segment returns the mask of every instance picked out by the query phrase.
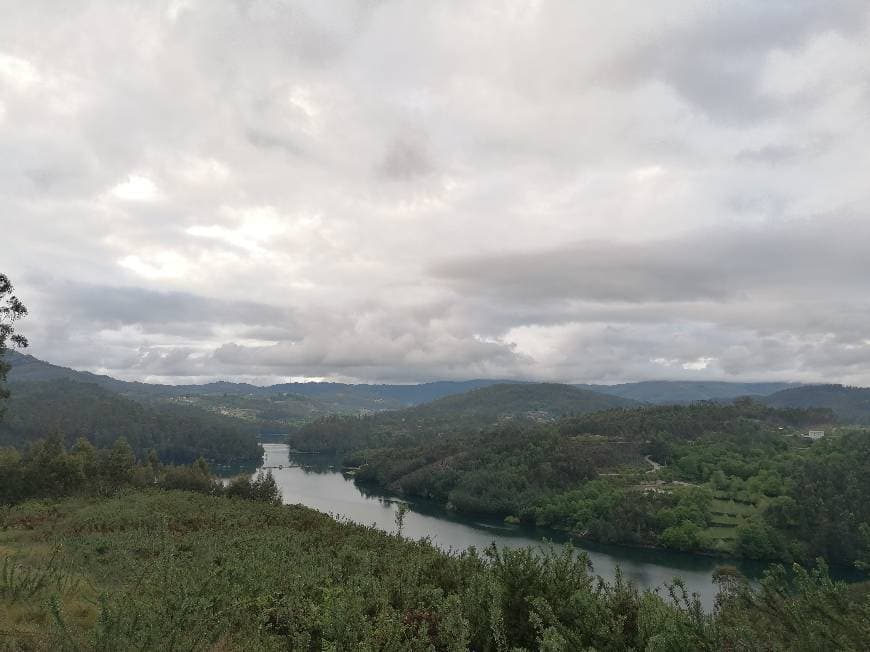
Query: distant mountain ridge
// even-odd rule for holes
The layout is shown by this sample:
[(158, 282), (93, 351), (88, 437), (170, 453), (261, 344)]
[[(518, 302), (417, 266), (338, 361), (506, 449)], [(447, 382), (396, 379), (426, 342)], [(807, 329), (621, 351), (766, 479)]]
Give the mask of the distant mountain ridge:
[(830, 408), (844, 422), (859, 424), (870, 425), (870, 388), (851, 387), (836, 384), (797, 387), (784, 390), (765, 397), (764, 402), (768, 405), (774, 407), (792, 407), (796, 408), (815, 407), (821, 407)]
[[(10, 351), (6, 359), (13, 367), (9, 375), (10, 382), (32, 382), (62, 378), (97, 384), (119, 393), (136, 396), (162, 397), (219, 395), (228, 394), (264, 397), (282, 394), (295, 394), (315, 399), (342, 403), (352, 399), (361, 409), (382, 410), (416, 405), (494, 385), (521, 384), (529, 381), (489, 379), (477, 379), (465, 381), (439, 381), (407, 385), (383, 384), (353, 384), (330, 382), (283, 383), (264, 387), (250, 384), (221, 381), (204, 384), (169, 385), (122, 381), (109, 376), (74, 370), (42, 361), (32, 356)], [(768, 396), (783, 390), (802, 387), (794, 383), (745, 383), (717, 381), (642, 381), (614, 385), (592, 384), (574, 384), (573, 387), (642, 402), (659, 404), (674, 403), (689, 403), (701, 400), (728, 400), (743, 396)]]
[(752, 382), (748, 383), (717, 381), (643, 381), (613, 385), (588, 384), (575, 386), (634, 400), (654, 404), (687, 403), (710, 400), (715, 401), (729, 400), (745, 396), (756, 397), (769, 395), (779, 391), (802, 386), (795, 383), (771, 382)]
[(351, 393), (355, 396), (386, 404), (379, 409), (396, 408), (429, 402), (449, 395), (461, 393), (495, 384), (515, 382), (494, 380), (440, 381), (409, 385), (371, 384), (352, 384), (332, 382), (310, 382), (284, 383), (267, 386), (223, 381), (201, 384), (167, 385), (118, 380), (109, 376), (80, 371), (52, 364), (26, 354), (10, 351), (5, 358), (12, 367), (7, 378), (10, 383), (65, 379), (96, 384), (121, 394), (159, 398), (230, 394), (263, 397), (290, 393), (317, 399), (327, 399)]

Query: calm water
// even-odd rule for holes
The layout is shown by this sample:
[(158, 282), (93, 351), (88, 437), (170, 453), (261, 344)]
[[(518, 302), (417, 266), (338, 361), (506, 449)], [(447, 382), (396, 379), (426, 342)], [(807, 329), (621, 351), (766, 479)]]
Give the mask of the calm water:
[[(270, 468), (287, 504), (302, 504), (326, 513), (391, 532), (395, 531), (395, 515), (398, 504), (405, 502), (411, 508), (405, 517), (403, 534), (411, 538), (429, 537), (434, 544), (444, 549), (462, 550), (472, 546), (482, 549), (493, 543), (506, 547), (538, 546), (545, 538), (560, 544), (568, 539), (561, 533), (507, 525), (459, 516), (429, 504), (392, 497), (367, 494), (339, 472), (313, 467), (290, 466), (288, 445), (264, 442), (265, 456), (263, 466)], [(691, 591), (698, 593), (706, 609), (712, 609), (716, 591), (711, 576), (716, 566), (727, 562), (702, 556), (658, 550), (637, 549), (575, 542), (575, 547), (581, 548), (589, 555), (595, 573), (608, 580), (613, 578), (617, 566), (639, 587), (659, 588), (679, 576)], [(762, 567), (757, 564), (730, 561), (749, 577), (759, 577)]]

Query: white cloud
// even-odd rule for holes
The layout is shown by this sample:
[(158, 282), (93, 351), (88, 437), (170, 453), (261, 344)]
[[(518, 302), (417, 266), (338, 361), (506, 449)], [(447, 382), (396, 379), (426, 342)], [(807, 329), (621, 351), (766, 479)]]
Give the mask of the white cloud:
[(226, 165), (220, 161), (210, 158), (204, 158), (193, 156), (186, 156), (179, 165), (177, 174), (186, 182), (194, 186), (225, 183), (230, 178), (230, 171)]
[(694, 360), (686, 362), (681, 365), (684, 370), (693, 371), (700, 371), (708, 368), (716, 359), (715, 357), (700, 357)]
[(190, 270), (190, 264), (182, 256), (169, 252), (159, 252), (149, 257), (144, 257), (137, 255), (129, 255), (117, 261), (119, 265), (149, 280), (162, 279), (174, 279), (181, 278)]
[[(870, 223), (868, 93), (870, 11), (863, 0), (779, 3), (683, 2), (512, 2), (416, 3), (405, 0), (282, 3), (184, 0), (65, 3), (31, 0), (6, 8), (0, 31), (0, 227), (16, 239), (1, 263), (32, 308), (27, 324), (36, 354), (129, 377), (278, 379), (293, 376), (395, 380), (503, 376), (585, 381), (670, 377), (824, 380), (870, 383), (870, 352), (864, 326), (870, 319), (864, 240)], [(71, 294), (89, 307), (68, 320)], [(68, 283), (102, 289), (74, 293)]]
[(111, 194), (118, 199), (125, 201), (136, 202), (152, 202), (162, 199), (162, 194), (156, 184), (148, 177), (136, 175), (131, 175), (124, 181), (114, 186), (111, 190)]
[(0, 82), (9, 86), (13, 90), (17, 92), (25, 92), (38, 85), (41, 81), (41, 76), (35, 66), (30, 62), (24, 59), (8, 54), (0, 53)]

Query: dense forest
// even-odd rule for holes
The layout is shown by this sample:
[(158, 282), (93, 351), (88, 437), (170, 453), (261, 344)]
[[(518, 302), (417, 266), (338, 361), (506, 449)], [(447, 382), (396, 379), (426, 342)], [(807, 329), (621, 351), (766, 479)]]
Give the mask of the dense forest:
[(870, 388), (851, 387), (835, 384), (791, 388), (775, 393), (765, 398), (763, 402), (774, 407), (824, 407), (832, 409), (839, 419), (846, 423), (870, 425)]
[(575, 386), (595, 391), (650, 404), (687, 404), (700, 401), (728, 401), (743, 397), (760, 397), (767, 396), (779, 391), (798, 386), (792, 383), (770, 382), (752, 382), (748, 383), (713, 381), (669, 381), (653, 380), (609, 385), (588, 384)]
[(260, 460), (261, 451), (256, 439), (257, 429), (252, 425), (189, 406), (164, 403), (142, 403), (115, 394), (97, 385), (66, 380), (16, 383), (10, 399), (5, 402), (6, 413), (0, 423), (0, 446), (23, 447), (51, 433), (59, 433), (68, 445), (81, 437), (98, 447), (109, 447), (118, 436), (124, 436), (140, 460), (152, 449), (165, 462), (188, 463), (202, 456), (214, 463), (234, 463)]
[(289, 442), (294, 449), (324, 452), (344, 452), (377, 446), (400, 445), (455, 432), (467, 432), (507, 423), (525, 423), (530, 424), (552, 421), (565, 415), (635, 406), (635, 402), (565, 385), (523, 383), (494, 385), (402, 410), (385, 412), (363, 417), (332, 416), (306, 424), (291, 431)]
[(108, 448), (96, 448), (88, 439), (80, 438), (68, 449), (60, 435), (56, 434), (45, 439), (33, 442), (22, 452), (13, 448), (0, 448), (0, 506), (15, 504), (31, 498), (59, 498), (67, 496), (105, 496), (130, 488), (154, 488), (191, 490), (210, 494), (225, 495), (280, 502), (280, 495), (271, 474), (259, 474), (253, 479), (247, 475), (241, 475), (224, 484), (213, 476), (205, 459), (201, 457), (189, 465), (163, 464), (153, 448), (144, 459), (138, 462), (130, 445), (123, 437), (116, 439)]
[[(315, 434), (325, 431), (324, 446), (342, 450), (332, 442), (345, 439), (345, 463), (355, 467), (356, 482), (391, 492), (434, 500), (458, 512), (497, 515), (507, 520), (568, 530), (578, 536), (604, 542), (659, 546), (764, 559), (805, 560), (820, 556), (837, 563), (851, 563), (862, 555), (867, 543), (858, 523), (870, 521), (866, 496), (870, 494), (870, 434), (862, 430), (843, 428), (831, 432), (832, 411), (825, 409), (775, 409), (747, 399), (731, 404), (703, 403), (687, 406), (665, 406), (610, 410), (565, 418), (552, 422), (509, 421), (493, 427), (440, 431), (430, 427), (410, 431), (408, 419), (391, 422), (381, 416), (365, 419), (334, 419), (303, 427), (307, 443), (316, 443)], [(831, 436), (813, 443), (801, 436), (808, 428), (827, 427)], [(295, 434), (290, 437), (291, 446), (300, 442)]]

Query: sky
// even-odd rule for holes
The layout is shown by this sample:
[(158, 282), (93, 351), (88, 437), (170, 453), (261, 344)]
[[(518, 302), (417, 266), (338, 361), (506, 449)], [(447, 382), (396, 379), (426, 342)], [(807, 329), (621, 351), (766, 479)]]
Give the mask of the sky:
[(0, 265), (31, 312), (19, 329), (31, 339), (31, 354), (67, 366), (148, 382), (190, 383), (224, 379), (266, 383), (297, 379), (408, 383), (441, 379), (501, 378), (610, 383), (651, 379), (828, 381), (870, 386), (870, 9), (867, 0), (589, 1), (209, 0), (0, 0)]

